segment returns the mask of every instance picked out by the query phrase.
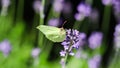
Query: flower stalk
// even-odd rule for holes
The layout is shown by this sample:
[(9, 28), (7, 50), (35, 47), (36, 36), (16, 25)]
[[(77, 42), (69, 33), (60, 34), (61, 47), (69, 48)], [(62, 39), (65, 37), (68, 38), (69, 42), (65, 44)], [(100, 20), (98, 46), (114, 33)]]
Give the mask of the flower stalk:
[[(66, 68), (67, 59), (70, 51), (72, 50), (72, 45), (71, 43), (68, 50), (65, 50), (66, 53), (64, 58), (62, 58), (63, 60), (62, 68)], [(72, 41), (71, 42), (72, 44)]]
[[(42, 0), (42, 6), (40, 12), (40, 20), (39, 25), (43, 25), (44, 23), (44, 10), (45, 0)], [(39, 46), (42, 46), (43, 44), (44, 37), (40, 31), (39, 36)]]
[(61, 51), (60, 54), (63, 58), (62, 57), (61, 62), (62, 68), (66, 68), (67, 59), (69, 55), (74, 56), (73, 49), (77, 49), (84, 44), (83, 38), (84, 40), (86, 36), (84, 33), (80, 33), (79, 31), (71, 29), (68, 30), (66, 30), (66, 39), (61, 43), (64, 47), (64, 50)]

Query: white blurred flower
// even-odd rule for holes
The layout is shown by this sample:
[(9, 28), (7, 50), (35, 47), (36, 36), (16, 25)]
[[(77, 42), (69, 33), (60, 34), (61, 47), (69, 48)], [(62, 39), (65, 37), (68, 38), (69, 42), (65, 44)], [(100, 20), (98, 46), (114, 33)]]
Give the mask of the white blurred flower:
[(41, 51), (40, 48), (34, 48), (31, 53), (31, 54), (33, 58), (37, 58), (39, 55)]
[(4, 7), (8, 7), (10, 4), (10, 0), (1, 0), (2, 6)]
[(1, 10), (1, 16), (6, 16), (7, 14), (8, 8), (10, 4), (10, 0), (1, 0), (2, 9)]
[(0, 43), (0, 51), (2, 51), (5, 56), (7, 56), (11, 50), (11, 46), (8, 40), (4, 40), (4, 41)]

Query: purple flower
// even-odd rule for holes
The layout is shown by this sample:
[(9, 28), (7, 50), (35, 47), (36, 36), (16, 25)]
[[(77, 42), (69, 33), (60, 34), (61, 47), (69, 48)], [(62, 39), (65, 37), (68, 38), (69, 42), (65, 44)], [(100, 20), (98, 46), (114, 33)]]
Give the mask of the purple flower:
[[(67, 36), (66, 34), (66, 38), (61, 44), (63, 45), (64, 49), (65, 52), (69, 52), (69, 55), (74, 55), (74, 53), (72, 51), (73, 48), (77, 49), (85, 43), (84, 40), (85, 42), (86, 35), (84, 33), (80, 33), (79, 31), (71, 29), (66, 30), (67, 33), (66, 32)], [(62, 50), (62, 52), (63, 52), (63, 51)], [(60, 51), (60, 53), (61, 53), (61, 52)]]
[(90, 5), (89, 4), (81, 3), (80, 3), (77, 8), (78, 11), (79, 12), (75, 14), (75, 19), (81, 21), (86, 17), (88, 17), (90, 15), (91, 11), (92, 10)]
[(56, 12), (60, 13), (61, 12), (63, 8), (63, 4), (64, 0), (54, 0), (53, 6), (53, 10)]
[(100, 55), (96, 55), (88, 61), (88, 67), (91, 68), (99, 68), (101, 60), (101, 56)]
[(31, 53), (31, 54), (33, 58), (37, 58), (39, 55), (41, 51), (40, 48), (34, 48)]
[(103, 5), (111, 5), (112, 4), (112, 0), (102, 0)]
[(112, 5), (113, 3), (113, 7), (115, 11), (120, 12), (119, 5), (120, 7), (120, 0), (113, 0)]
[(2, 6), (4, 7), (8, 7), (10, 4), (10, 0), (1, 0)]
[(0, 43), (0, 51), (2, 51), (5, 56), (7, 56), (11, 50), (11, 46), (8, 40), (4, 40), (4, 41)]
[(66, 52), (62, 50), (60, 53), (60, 56), (65, 56), (66, 54)]
[(89, 4), (81, 3), (80, 3), (77, 8), (78, 12), (81, 13), (86, 16), (89, 16), (91, 12), (91, 6)]
[(114, 36), (119, 36), (120, 34), (120, 24), (118, 24), (117, 26), (116, 24)]
[(117, 26), (116, 24), (114, 35), (114, 44), (116, 49), (119, 49), (120, 47), (120, 24), (118, 24)]
[(51, 26), (59, 26), (60, 25), (59, 20), (60, 19), (58, 19), (52, 18), (54, 19), (50, 19), (48, 22), (48, 25)]
[(63, 13), (67, 14), (71, 13), (72, 7), (70, 2), (64, 2), (63, 4), (64, 8), (62, 10)]
[(115, 5), (119, 5), (120, 1), (120, 0), (112, 0), (112, 4)]
[(100, 46), (102, 41), (103, 35), (101, 32), (93, 32), (90, 36), (88, 40), (89, 46), (91, 49), (94, 49)]
[(118, 20), (119, 22), (120, 20), (120, 0), (113, 0), (112, 2), (114, 10), (114, 13), (116, 17)]
[(10, 0), (1, 0), (2, 7), (1, 12), (1, 16), (6, 16), (7, 15), (7, 11), (10, 4)]
[(40, 13), (40, 11), (43, 11), (43, 7), (41, 3), (41, 1), (37, 0), (35, 0), (33, 4), (33, 7), (36, 13)]
[(84, 20), (85, 16), (84, 15), (80, 13), (76, 13), (75, 15), (75, 19), (79, 21), (80, 21)]
[(93, 9), (89, 17), (89, 19), (93, 22), (97, 22), (99, 18), (99, 12), (95, 9)]

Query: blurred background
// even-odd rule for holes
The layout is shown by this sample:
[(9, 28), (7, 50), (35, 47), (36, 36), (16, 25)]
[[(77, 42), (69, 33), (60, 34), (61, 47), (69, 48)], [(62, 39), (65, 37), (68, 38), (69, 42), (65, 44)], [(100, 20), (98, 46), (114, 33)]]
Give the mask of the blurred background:
[(63, 68), (61, 63), (62, 57), (60, 53), (60, 51), (64, 49), (64, 48), (61, 42), (57, 43), (55, 43), (47, 39), (36, 27), (40, 25), (45, 25), (57, 27), (62, 27), (63, 23), (66, 21), (68, 22), (64, 24), (64, 29), (75, 29), (81, 33), (81, 37), (82, 41), (78, 44), (81, 46), (77, 49), (74, 49), (74, 56), (73, 54), (68, 56), (66, 63), (66, 68), (119, 68), (120, 66), (120, 23), (120, 0), (0, 0), (0, 68)]

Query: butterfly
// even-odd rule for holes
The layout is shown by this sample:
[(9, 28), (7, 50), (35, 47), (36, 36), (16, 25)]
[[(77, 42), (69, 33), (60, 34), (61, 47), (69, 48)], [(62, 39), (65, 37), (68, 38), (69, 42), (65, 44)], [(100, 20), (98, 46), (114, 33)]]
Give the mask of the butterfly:
[(66, 36), (66, 32), (64, 28), (59, 28), (52, 26), (40, 25), (36, 28), (39, 29), (46, 37), (46, 38), (54, 42), (61, 42), (65, 40)]

